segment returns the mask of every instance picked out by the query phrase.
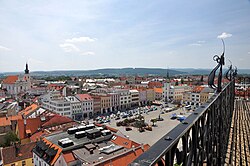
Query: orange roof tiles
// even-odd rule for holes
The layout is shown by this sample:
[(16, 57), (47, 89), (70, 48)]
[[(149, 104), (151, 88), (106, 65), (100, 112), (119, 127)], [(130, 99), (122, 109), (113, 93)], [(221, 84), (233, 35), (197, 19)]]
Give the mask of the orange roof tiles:
[(64, 153), (63, 156), (67, 164), (68, 163), (69, 163), (76, 160), (73, 154), (74, 153), (68, 152), (70, 153)]
[(52, 148), (53, 148), (57, 150), (57, 152), (50, 164), (50, 165), (54, 165), (58, 158), (59, 158), (62, 151), (62, 149), (58, 146), (52, 143), (45, 138), (43, 138), (43, 141), (51, 146), (49, 147)]
[(163, 93), (163, 89), (161, 88), (154, 88), (154, 91), (157, 93)]
[(197, 86), (193, 88), (192, 92), (197, 93), (199, 93), (205, 88), (201, 86)]
[(14, 120), (22, 119), (22, 116), (18, 115), (14, 116), (11, 116), (7, 118), (5, 117), (0, 117), (0, 126), (10, 126), (11, 125), (11, 121), (16, 121)]
[(27, 138), (26, 134), (29, 134), (25, 132), (29, 130), (30, 134), (32, 134), (36, 132), (38, 128), (42, 127), (41, 126), (41, 122), (40, 118), (33, 118), (31, 119), (26, 119), (26, 128), (25, 130), (24, 119), (19, 119), (17, 122), (18, 132), (20, 140), (21, 139)]
[(18, 75), (13, 75), (11, 76), (7, 76), (3, 81), (4, 84), (14, 84), (18, 79)]
[(111, 140), (112, 142), (116, 144), (124, 147), (128, 149), (132, 148), (134, 144), (134, 147), (136, 147), (140, 145), (140, 144), (137, 143), (133, 141), (126, 138), (121, 137), (117, 135), (116, 136), (115, 134), (116, 138), (115, 140)]
[(118, 156), (113, 158), (112, 160), (108, 160), (103, 163), (101, 163), (101, 165), (106, 166), (110, 166), (110, 164), (115, 165), (119, 165), (123, 166), (128, 165), (134, 160), (138, 157), (145, 151), (149, 149), (149, 145), (147, 144), (145, 145), (143, 145), (144, 151), (141, 147), (135, 148), (135, 151), (132, 150), (128, 152), (124, 152), (126, 153), (123, 155), (118, 155)]
[(23, 110), (18, 113), (20, 115), (25, 115), (26, 116), (34, 111), (38, 108), (38, 105), (37, 104), (33, 104), (27, 107)]

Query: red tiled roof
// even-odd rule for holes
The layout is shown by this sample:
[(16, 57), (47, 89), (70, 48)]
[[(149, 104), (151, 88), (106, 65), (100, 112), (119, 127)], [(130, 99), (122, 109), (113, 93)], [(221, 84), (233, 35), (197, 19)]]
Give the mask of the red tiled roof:
[(0, 126), (10, 126), (11, 125), (11, 121), (16, 121), (14, 120), (22, 119), (22, 116), (18, 115), (14, 116), (11, 116), (7, 118), (5, 117), (0, 117)]
[(52, 119), (50, 119), (41, 126), (46, 128), (49, 127), (63, 124), (68, 123), (73, 121), (73, 120), (67, 117), (58, 115), (58, 114), (55, 115), (50, 118)]
[(88, 94), (77, 94), (76, 97), (81, 101), (92, 100), (93, 98)]
[(30, 134), (32, 134), (36, 132), (38, 128), (42, 127), (41, 126), (41, 122), (42, 123), (40, 119), (41, 118), (33, 118), (29, 119), (26, 119), (26, 128), (25, 130), (24, 119), (19, 119), (17, 122), (18, 132), (20, 140), (21, 139), (27, 138), (26, 134), (29, 134), (25, 132), (29, 130), (30, 130)]
[(30, 140), (33, 142), (37, 142), (35, 141), (40, 140), (40, 138), (45, 136), (49, 134), (51, 133), (49, 133), (45, 130), (37, 132), (30, 137)]
[(19, 147), (19, 152), (16, 156), (16, 148), (13, 146), (7, 147), (2, 149), (3, 160), (3, 164), (5, 165), (15, 162), (31, 158), (33, 157), (32, 149), (35, 147), (35, 143), (33, 142), (29, 143), (20, 145), (16, 145), (21, 147)]
[(111, 162), (113, 166), (118, 165), (124, 166), (122, 165), (128, 165), (134, 160), (142, 154), (143, 152), (148, 150), (150, 146), (147, 144), (145, 145), (143, 145), (143, 149), (140, 147), (135, 148), (135, 151), (131, 150), (132, 151), (124, 152), (126, 153), (122, 155), (118, 155), (111, 160), (107, 160), (104, 162), (99, 165), (107, 166), (110, 166)]
[(68, 152), (70, 153), (64, 153), (63, 156), (67, 164), (68, 163), (69, 163), (76, 160), (72, 152)]
[(18, 75), (13, 75), (11, 76), (7, 76), (3, 81), (4, 84), (14, 84), (18, 79)]
[(156, 87), (160, 88), (164, 86), (163, 85), (161, 82), (149, 82), (148, 86), (151, 88)]
[(201, 86), (197, 86), (193, 88), (192, 92), (197, 93), (199, 93), (205, 88)]
[(116, 144), (124, 147), (128, 149), (132, 148), (134, 146), (135, 147), (139, 147), (137, 146), (141, 145), (133, 141), (126, 138), (121, 137), (117, 135), (113, 135), (117, 138), (113, 140), (111, 140), (111, 141)]

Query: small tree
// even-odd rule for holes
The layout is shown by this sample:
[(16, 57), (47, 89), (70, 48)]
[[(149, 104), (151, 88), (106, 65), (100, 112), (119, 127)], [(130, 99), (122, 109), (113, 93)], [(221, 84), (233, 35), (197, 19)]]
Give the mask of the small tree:
[(181, 78), (181, 84), (184, 84), (184, 80), (185, 79)]
[(16, 142), (20, 140), (18, 139), (17, 135), (13, 132), (11, 131), (7, 133), (4, 137), (4, 146), (10, 146), (12, 142)]
[(175, 83), (175, 86), (178, 86), (179, 84), (179, 82), (177, 80)]
[(151, 126), (155, 126), (155, 124), (157, 121), (157, 119), (151, 119), (151, 122), (154, 124)]

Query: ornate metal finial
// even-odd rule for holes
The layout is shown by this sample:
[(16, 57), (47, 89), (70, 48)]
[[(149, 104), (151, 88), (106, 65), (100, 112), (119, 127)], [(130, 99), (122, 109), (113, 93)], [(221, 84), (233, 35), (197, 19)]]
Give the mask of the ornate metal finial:
[[(225, 63), (225, 56), (224, 58), (225, 50), (225, 45), (223, 39), (221, 39), (223, 44), (223, 51), (221, 56), (220, 57), (217, 55), (214, 56), (213, 59), (215, 61), (218, 63), (216, 67), (212, 70), (208, 77), (208, 84), (211, 88), (216, 89), (217, 89), (217, 92), (221, 92), (222, 88), (222, 84), (221, 86), (222, 80), (222, 67)], [(220, 68), (218, 76), (218, 80), (217, 87), (214, 83), (214, 79), (215, 79), (216, 72), (218, 68)]]
[(237, 76), (238, 72), (238, 70), (236, 66), (235, 67), (233, 70), (232, 76), (235, 77)]
[(226, 71), (225, 76), (230, 82), (232, 79), (233, 73), (234, 71), (232, 67), (232, 63), (229, 59), (230, 64), (227, 71)]

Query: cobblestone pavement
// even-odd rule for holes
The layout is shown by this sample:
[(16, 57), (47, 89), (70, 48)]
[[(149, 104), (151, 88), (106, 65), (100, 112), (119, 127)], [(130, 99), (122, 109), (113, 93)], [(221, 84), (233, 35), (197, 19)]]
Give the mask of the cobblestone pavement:
[(190, 114), (180, 109), (168, 113), (162, 114), (160, 114), (160, 109), (156, 110), (158, 111), (153, 111), (148, 113), (148, 114), (143, 113), (142, 115), (144, 116), (145, 120), (145, 122), (151, 125), (150, 119), (159, 117), (159, 113), (164, 120), (165, 121), (158, 121), (155, 128), (154, 126), (152, 131), (149, 131), (145, 130), (145, 132), (139, 132), (137, 128), (131, 127), (133, 129), (130, 131), (126, 131), (124, 126), (117, 127), (115, 122), (120, 121), (124, 119), (117, 120), (111, 119), (111, 122), (108, 124), (107, 125), (117, 129), (119, 130), (119, 134), (126, 136), (130, 139), (135, 141), (139, 143), (148, 144), (151, 146), (158, 140), (176, 126), (180, 123), (178, 120), (171, 120), (170, 117), (173, 113), (179, 114), (183, 112), (186, 117)]

